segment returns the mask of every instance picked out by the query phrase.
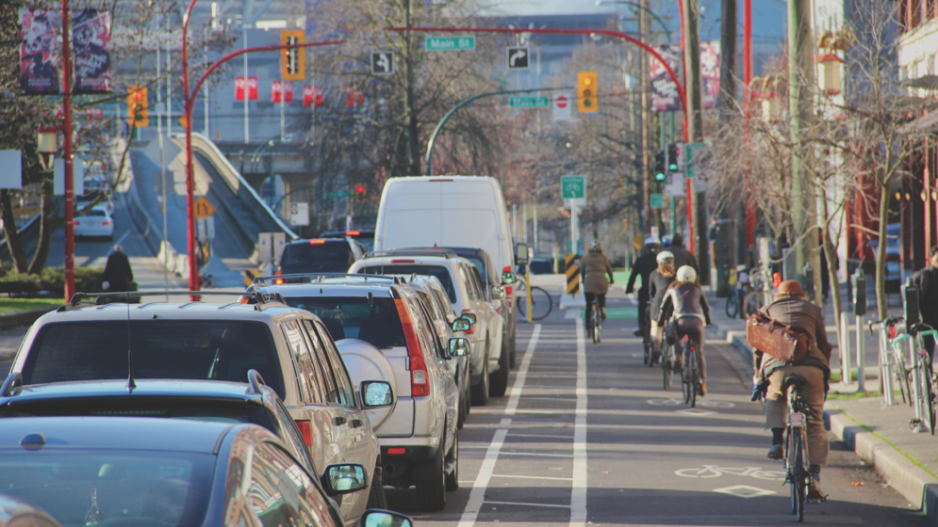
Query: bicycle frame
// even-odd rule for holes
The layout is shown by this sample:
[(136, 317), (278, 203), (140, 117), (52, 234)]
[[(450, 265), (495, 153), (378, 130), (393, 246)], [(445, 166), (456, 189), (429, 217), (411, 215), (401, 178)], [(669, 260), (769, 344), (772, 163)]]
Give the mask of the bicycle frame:
[[(807, 501), (807, 479), (810, 471), (809, 448), (807, 440), (807, 417), (805, 411), (806, 404), (802, 399), (795, 386), (790, 384), (787, 392), (788, 406), (789, 410), (786, 429), (786, 480), (792, 485), (799, 486), (792, 489), (793, 493), (793, 512), (798, 512), (800, 522), (803, 517), (803, 506)], [(796, 434), (800, 439), (800, 444), (803, 451), (800, 457), (801, 466), (796, 465), (797, 455), (792, 446), (793, 438)], [(799, 501), (796, 506), (795, 499)]]
[(938, 331), (932, 330), (927, 330), (909, 334), (901, 335), (892, 340), (891, 344), (894, 352), (901, 361), (902, 351), (902, 343), (908, 341), (909, 356), (914, 379), (913, 394), (915, 413), (915, 419), (919, 424), (913, 431), (920, 432), (925, 431), (922, 424), (925, 419), (925, 415), (926, 409), (923, 405), (921, 389), (922, 383), (926, 381), (931, 383), (931, 379), (922, 379), (922, 368), (920, 368), (925, 360), (923, 357), (924, 351), (924, 337), (927, 336), (938, 339)]

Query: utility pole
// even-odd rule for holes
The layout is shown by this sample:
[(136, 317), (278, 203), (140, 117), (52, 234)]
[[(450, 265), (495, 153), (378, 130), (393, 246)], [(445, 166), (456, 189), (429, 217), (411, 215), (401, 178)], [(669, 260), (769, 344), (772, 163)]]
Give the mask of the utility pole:
[[(703, 142), (701, 67), (700, 63), (699, 10), (698, 0), (684, 0), (683, 5), (684, 18), (685, 44), (684, 55), (686, 76), (688, 138), (690, 143)], [(692, 244), (698, 264), (698, 277), (702, 285), (710, 285), (709, 252), (706, 237), (707, 224), (706, 209), (706, 192), (697, 192), (693, 187), (694, 180), (688, 180), (688, 192), (690, 200), (690, 215), (689, 222), (693, 225)]]
[[(809, 265), (815, 269), (820, 269), (811, 261), (818, 258), (815, 251), (811, 251), (817, 246), (817, 237), (812, 235), (799, 239), (812, 226), (813, 216), (809, 200), (805, 191), (804, 176), (802, 168), (805, 153), (800, 146), (801, 130), (810, 118), (811, 104), (811, 94), (808, 88), (813, 80), (813, 70), (811, 58), (813, 51), (813, 42), (811, 37), (810, 12), (807, 0), (788, 0), (789, 42), (789, 89), (791, 138), (793, 145), (791, 166), (792, 182), (792, 213), (793, 223), (792, 236), (789, 242), (793, 247), (795, 268), (793, 272), (786, 270), (786, 279), (796, 279), (804, 285), (805, 269)], [(810, 257), (815, 252), (815, 258)], [(819, 292), (817, 286), (814, 291)]]
[[(721, 41), (720, 90), (718, 103), (721, 123), (725, 125), (738, 115), (735, 104), (737, 92), (736, 74), (737, 54), (736, 46), (737, 28), (737, 0), (722, 0), (721, 31)], [(720, 215), (721, 220), (719, 234), (714, 247), (714, 262), (717, 272), (716, 288), (718, 296), (728, 295), (730, 287), (728, 279), (729, 275), (725, 270), (735, 264), (736, 252), (732, 250), (736, 239), (736, 232), (739, 227), (738, 222), (733, 221), (734, 211), (724, 209)]]
[[(653, 216), (653, 210), (651, 206), (651, 189), (652, 185), (651, 164), (652, 137), (651, 124), (651, 108), (649, 63), (647, 54), (642, 53), (640, 56), (641, 118), (642, 162), (643, 200), (643, 234), (648, 235), (651, 231), (651, 227), (657, 224)], [(639, 39), (644, 41), (648, 30), (649, 23), (647, 11), (648, 5), (648, 0), (641, 0), (639, 12)]]

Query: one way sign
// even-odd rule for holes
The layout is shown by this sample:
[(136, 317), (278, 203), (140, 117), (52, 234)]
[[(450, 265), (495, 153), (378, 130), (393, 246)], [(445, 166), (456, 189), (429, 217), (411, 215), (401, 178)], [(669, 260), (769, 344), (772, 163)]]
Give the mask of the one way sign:
[(508, 69), (529, 69), (529, 48), (525, 47), (509, 47), (507, 50)]
[(376, 52), (372, 54), (372, 73), (375, 75), (389, 75), (394, 73), (394, 52), (390, 51), (385, 51), (383, 52)]

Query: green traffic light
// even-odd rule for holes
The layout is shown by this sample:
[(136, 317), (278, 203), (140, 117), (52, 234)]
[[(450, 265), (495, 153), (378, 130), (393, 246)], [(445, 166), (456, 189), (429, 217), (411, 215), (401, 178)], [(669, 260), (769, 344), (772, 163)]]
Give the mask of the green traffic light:
[(669, 171), (673, 172), (677, 171), (678, 167), (677, 164), (672, 162), (672, 163), (669, 164)]
[(667, 177), (665, 173), (661, 172), (656, 172), (655, 177), (656, 181), (661, 182), (665, 181)]
[(591, 101), (588, 99), (584, 101), (584, 106), (588, 106), (587, 107), (591, 106)]

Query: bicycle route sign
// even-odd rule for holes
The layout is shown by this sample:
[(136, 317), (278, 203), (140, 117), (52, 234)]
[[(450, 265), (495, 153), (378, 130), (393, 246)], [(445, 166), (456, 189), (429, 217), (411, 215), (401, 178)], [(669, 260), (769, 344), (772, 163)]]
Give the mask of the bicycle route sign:
[(562, 199), (585, 199), (585, 176), (561, 176)]

